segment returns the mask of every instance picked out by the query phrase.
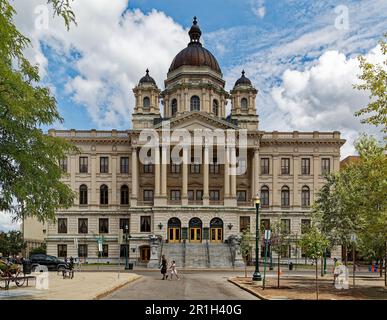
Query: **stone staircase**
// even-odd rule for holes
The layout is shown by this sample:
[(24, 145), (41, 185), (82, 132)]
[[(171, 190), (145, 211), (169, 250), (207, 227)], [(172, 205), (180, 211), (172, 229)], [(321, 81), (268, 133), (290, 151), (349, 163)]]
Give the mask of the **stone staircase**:
[(184, 250), (183, 243), (163, 243), (162, 254), (163, 255), (165, 255), (168, 261), (169, 262), (173, 260), (175, 260), (176, 264), (176, 266), (180, 268), (184, 266)]
[(228, 244), (220, 243), (222, 244), (213, 244), (209, 243), (210, 267), (213, 268), (232, 268), (233, 266), (230, 248)]
[(185, 266), (187, 268), (207, 268), (209, 267), (208, 262), (208, 256), (207, 249), (205, 241), (204, 243), (186, 243), (186, 247)]

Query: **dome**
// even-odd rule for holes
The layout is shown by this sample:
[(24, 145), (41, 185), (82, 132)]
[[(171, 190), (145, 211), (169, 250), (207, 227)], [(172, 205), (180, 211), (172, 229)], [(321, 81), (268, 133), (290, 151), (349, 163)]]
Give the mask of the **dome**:
[(197, 23), (196, 17), (194, 17), (193, 24), (189, 32), (189, 35), (191, 40), (187, 47), (178, 53), (174, 59), (169, 69), (169, 72), (173, 71), (180, 67), (185, 65), (190, 66), (206, 66), (217, 73), (221, 73), (221, 70), (217, 61), (213, 54), (202, 46), (200, 42), (200, 37), (202, 33)]
[(242, 76), (237, 80), (234, 86), (235, 87), (239, 85), (253, 86), (252, 85), (252, 84), (250, 80), (246, 77), (245, 76), (245, 72), (243, 69), (242, 74)]
[(146, 75), (140, 79), (139, 84), (143, 84), (148, 83), (156, 85), (156, 83), (154, 79), (149, 75), (149, 71), (147, 68), (146, 73)]

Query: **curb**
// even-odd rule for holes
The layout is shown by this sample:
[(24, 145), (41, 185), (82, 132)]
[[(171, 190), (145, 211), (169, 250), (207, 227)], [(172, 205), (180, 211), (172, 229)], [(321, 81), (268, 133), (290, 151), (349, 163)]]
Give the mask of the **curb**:
[(133, 278), (122, 284), (117, 285), (117, 286), (106, 291), (95, 296), (92, 300), (99, 300), (120, 289), (126, 285), (135, 281), (141, 278), (143, 277), (139, 275), (138, 275), (137, 276)]
[(260, 294), (246, 287), (245, 287), (234, 281), (229, 278), (227, 280), (231, 283), (248, 292), (253, 295), (262, 300), (272, 300), (268, 298), (267, 297)]

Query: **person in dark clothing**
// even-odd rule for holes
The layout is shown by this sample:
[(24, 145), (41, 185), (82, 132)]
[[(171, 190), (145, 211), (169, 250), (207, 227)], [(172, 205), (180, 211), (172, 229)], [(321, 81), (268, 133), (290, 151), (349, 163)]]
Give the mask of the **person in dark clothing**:
[(69, 269), (72, 270), (73, 270), (74, 264), (74, 260), (72, 256), (71, 255), (69, 262)]
[(168, 278), (168, 275), (166, 275), (167, 271), (167, 258), (166, 260), (165, 255), (162, 255), (161, 268), (161, 272), (163, 276), (162, 280), (164, 280)]

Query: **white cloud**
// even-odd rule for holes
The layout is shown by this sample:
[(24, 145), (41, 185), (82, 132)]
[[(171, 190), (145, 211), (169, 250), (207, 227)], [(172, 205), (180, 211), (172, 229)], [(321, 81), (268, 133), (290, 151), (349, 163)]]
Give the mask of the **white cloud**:
[[(66, 31), (62, 18), (49, 16), (49, 27), (46, 31), (34, 28), (36, 16), (33, 9), (38, 5), (45, 4), (46, 0), (34, 0), (27, 3), (23, 0), (16, 0), (15, 4), (17, 12), (16, 23), (23, 32), (32, 39), (34, 47), (28, 51), (28, 55), (33, 62), (40, 62), (43, 76), (47, 74), (47, 59), (42, 52), (40, 42), (50, 45), (59, 57), (79, 74), (67, 78), (66, 91), (75, 102), (85, 107), (94, 125), (98, 128), (114, 128), (130, 126), (130, 119), (134, 103), (134, 97), (131, 90), (145, 73), (145, 69), (149, 67), (151, 75), (161, 88), (170, 64), (173, 58), (189, 41), (188, 36), (185, 30), (162, 12), (154, 10), (146, 14), (138, 10), (127, 10), (128, 0), (110, 0), (75, 0), (72, 4), (73, 10), (76, 16), (77, 26), (72, 25), (70, 31)], [(78, 52), (80, 57), (66, 62), (73, 52)]]
[(251, 3), (251, 9), (254, 14), (255, 15), (259, 18), (263, 19), (266, 13), (266, 9), (264, 5), (265, 1), (263, 0), (252, 0)]
[(2, 231), (6, 232), (12, 230), (19, 230), (20, 228), (20, 224), (21, 223), (12, 221), (12, 218), (10, 214), (2, 211), (0, 211), (0, 231)]

